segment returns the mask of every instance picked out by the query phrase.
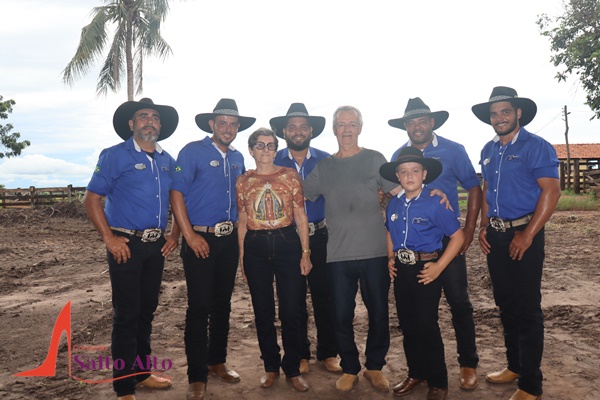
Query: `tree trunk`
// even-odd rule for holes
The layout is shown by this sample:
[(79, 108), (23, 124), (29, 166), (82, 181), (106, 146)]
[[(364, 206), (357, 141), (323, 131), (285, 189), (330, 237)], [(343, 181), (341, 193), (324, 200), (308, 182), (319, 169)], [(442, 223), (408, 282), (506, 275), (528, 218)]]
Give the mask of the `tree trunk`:
[(126, 67), (127, 87), (127, 91), (128, 101), (134, 101), (134, 80), (133, 57), (133, 11), (133, 2), (129, 1), (126, 2), (128, 11), (127, 12), (128, 17), (127, 20), (125, 52), (126, 52)]

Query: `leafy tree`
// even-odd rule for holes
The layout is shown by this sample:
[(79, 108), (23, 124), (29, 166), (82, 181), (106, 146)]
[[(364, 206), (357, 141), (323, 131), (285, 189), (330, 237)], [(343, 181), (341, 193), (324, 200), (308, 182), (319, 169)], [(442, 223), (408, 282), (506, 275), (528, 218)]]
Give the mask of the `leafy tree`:
[[(108, 90), (117, 92), (121, 85), (123, 72), (126, 73), (128, 100), (133, 100), (135, 87), (135, 95), (142, 93), (143, 87), (143, 61), (145, 56), (156, 55), (163, 60), (172, 52), (170, 47), (160, 35), (160, 23), (164, 21), (169, 10), (168, 0), (103, 0), (107, 5), (94, 8), (90, 14), (93, 15), (92, 21), (82, 29), (80, 40), (76, 53), (63, 71), (63, 82), (68, 85), (72, 85), (76, 79), (87, 73), (94, 62), (101, 57), (104, 50), (108, 46), (108, 53), (99, 74), (97, 86), (97, 96), (106, 95)], [(109, 47), (109, 28), (114, 28), (114, 34)]]
[(570, 0), (563, 3), (564, 14), (553, 19), (544, 14), (538, 15), (538, 24), (541, 35), (550, 38), (552, 55), (551, 60), (555, 66), (563, 67), (556, 76), (559, 82), (564, 81), (572, 74), (577, 74), (587, 94), (586, 103), (595, 113), (594, 118), (600, 118), (600, 0)]
[[(1, 144), (0, 159), (5, 157), (7, 158), (19, 156), (24, 148), (30, 145), (30, 141), (26, 140), (19, 142), (20, 134), (19, 132), (9, 133), (13, 128), (13, 124), (8, 124), (4, 125), (0, 125), (0, 138)], [(12, 113), (12, 106), (16, 104), (14, 100), (9, 100), (3, 101), (3, 96), (0, 94), (0, 119), (7, 119), (9, 113)]]

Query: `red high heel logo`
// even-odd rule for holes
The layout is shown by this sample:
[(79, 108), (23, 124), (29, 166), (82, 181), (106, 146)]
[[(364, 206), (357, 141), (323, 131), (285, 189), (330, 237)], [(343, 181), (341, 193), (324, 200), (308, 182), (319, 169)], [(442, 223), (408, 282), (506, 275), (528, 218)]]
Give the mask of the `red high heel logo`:
[[(59, 344), (63, 331), (66, 332), (68, 349), (68, 375), (72, 378), (81, 382), (90, 384), (94, 384), (111, 382), (117, 379), (122, 379), (133, 376), (147, 374), (147, 372), (138, 372), (115, 378), (100, 380), (91, 380), (82, 378), (72, 375), (71, 318), (71, 303), (69, 300), (65, 305), (59, 314), (53, 328), (50, 344), (46, 358), (42, 364), (35, 368), (15, 374), (13, 376), (22, 377), (48, 377), (55, 376), (56, 372), (56, 366)], [(156, 368), (158, 363), (156, 357), (146, 356), (146, 363), (140, 360), (138, 355), (136, 359), (137, 366), (141, 366), (145, 365), (146, 369)], [(172, 362), (168, 359), (163, 359), (161, 365), (165, 369), (172, 369)], [(163, 372), (152, 371), (151, 373), (155, 375), (162, 375)]]

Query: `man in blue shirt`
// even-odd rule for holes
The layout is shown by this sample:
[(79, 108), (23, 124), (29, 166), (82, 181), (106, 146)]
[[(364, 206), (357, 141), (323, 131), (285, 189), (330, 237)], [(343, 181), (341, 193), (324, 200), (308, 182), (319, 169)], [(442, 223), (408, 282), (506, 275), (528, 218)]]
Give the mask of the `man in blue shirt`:
[(171, 192), (171, 199), (173, 212), (183, 235), (181, 254), (186, 278), (188, 301), (184, 339), (188, 364), (188, 400), (203, 400), (205, 395), (208, 372), (228, 383), (240, 382), (240, 376), (226, 365), (227, 345), (231, 307), (231, 300), (239, 258), (239, 251), (236, 231), (238, 218), (235, 187), (236, 179), (245, 172), (243, 155), (231, 146), (238, 132), (248, 128), (255, 122), (255, 118), (240, 116), (236, 102), (231, 99), (221, 99), (211, 113), (198, 114), (195, 119), (199, 128), (213, 135), (186, 145), (178, 155)]
[[(153, 375), (135, 360), (144, 359), (151, 354), (150, 338), (154, 313), (157, 307), (165, 257), (178, 247), (179, 228), (173, 223), (171, 235), (164, 233), (168, 223), (169, 193), (174, 165), (174, 159), (158, 145), (157, 141), (165, 139), (172, 135), (178, 124), (178, 113), (171, 106), (155, 105), (151, 99), (145, 98), (138, 102), (128, 101), (119, 106), (113, 117), (113, 125), (116, 132), (125, 142), (103, 150), (86, 191), (83, 203), (90, 219), (100, 234), (106, 246), (114, 312), (111, 349), (113, 360), (123, 360), (123, 366), (113, 368), (113, 386), (119, 400), (134, 400), (136, 385), (154, 389), (166, 389), (171, 387), (171, 380)], [(106, 205), (102, 207), (102, 197), (106, 197)]]
[[(456, 335), (458, 359), (460, 370), (459, 386), (466, 390), (473, 390), (477, 385), (477, 369), (479, 358), (477, 352), (473, 308), (468, 295), (467, 270), (465, 254), (473, 239), (478, 216), (481, 206), (482, 192), (479, 179), (464, 147), (460, 144), (439, 136), (434, 132), (443, 125), (449, 116), (447, 111), (431, 112), (429, 107), (419, 97), (409, 99), (403, 118), (389, 120), (390, 126), (407, 131), (410, 140), (394, 153), (392, 161), (396, 160), (402, 148), (410, 146), (420, 149), (425, 157), (437, 159), (444, 166), (441, 175), (434, 181), (426, 185), (430, 189), (438, 189), (446, 194), (457, 218), (460, 218), (460, 209), (458, 201), (458, 182), (468, 193), (466, 220), (463, 229), (465, 240), (459, 253), (441, 275), (440, 279), (446, 299), (451, 308), (452, 320)], [(410, 393), (421, 381), (408, 378), (408, 381), (402, 382), (394, 388), (394, 393), (401, 395)], [(448, 243), (448, 237), (444, 237), (444, 248)]]
[[(305, 206), (308, 217), (312, 269), (307, 278), (310, 290), (314, 313), (315, 323), (317, 330), (317, 360), (321, 360), (328, 371), (335, 372), (342, 372), (337, 357), (337, 349), (331, 314), (331, 283), (327, 263), (327, 249), (328, 232), (325, 219), (325, 201), (322, 195), (315, 201), (306, 201)], [(320, 160), (329, 156), (330, 154), (310, 146), (311, 140), (321, 134), (325, 125), (325, 118), (320, 116), (309, 116), (305, 105), (301, 103), (292, 103), (285, 116), (275, 117), (270, 120), (270, 124), (277, 136), (286, 140), (287, 148), (277, 151), (274, 164), (294, 168), (304, 180)], [(309, 372), (310, 345), (307, 334), (308, 314), (304, 305), (303, 334), (303, 351), (301, 355), (300, 372), (305, 373)]]
[(541, 305), (541, 282), (545, 250), (544, 227), (554, 211), (560, 196), (560, 187), (558, 177), (558, 161), (555, 149), (544, 139), (527, 131), (523, 127), (533, 120), (537, 110), (536, 104), (531, 99), (519, 97), (514, 89), (506, 87), (494, 87), (488, 102), (474, 105), (471, 110), (481, 121), (492, 126), (496, 134), (495, 138), (486, 144), (481, 153), (483, 185), (483, 199), (479, 234), (478, 238), (480, 246), (486, 256), (495, 299), (503, 326), (507, 360), (507, 367), (500, 371), (487, 374), (486, 379), (493, 383), (510, 383), (518, 379), (518, 389), (510, 400), (533, 400), (541, 398), (543, 376), (540, 368), (543, 350), (544, 334), (544, 323)]

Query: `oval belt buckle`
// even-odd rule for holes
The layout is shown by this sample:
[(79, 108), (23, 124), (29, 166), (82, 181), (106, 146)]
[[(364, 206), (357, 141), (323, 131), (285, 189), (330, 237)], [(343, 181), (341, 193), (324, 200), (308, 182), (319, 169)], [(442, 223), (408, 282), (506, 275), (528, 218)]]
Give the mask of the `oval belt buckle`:
[(161, 229), (155, 228), (153, 229), (145, 229), (143, 232), (141, 239), (142, 242), (155, 242), (161, 237), (162, 233)]
[(414, 252), (411, 250), (405, 249), (401, 249), (397, 251), (397, 256), (400, 262), (404, 264), (411, 265), (412, 265), (416, 264), (416, 258)]
[(217, 223), (214, 229), (214, 233), (216, 237), (220, 237), (230, 235), (233, 231), (233, 224), (230, 220), (225, 222)]
[(494, 230), (501, 232), (505, 232), (506, 230), (504, 222), (501, 218), (497, 217), (491, 217), (490, 220), (490, 224)]

